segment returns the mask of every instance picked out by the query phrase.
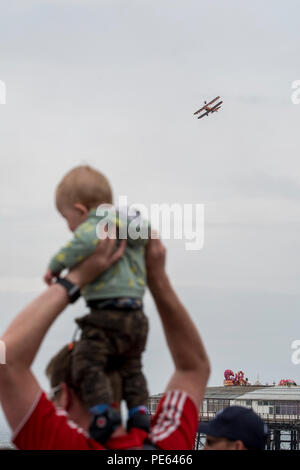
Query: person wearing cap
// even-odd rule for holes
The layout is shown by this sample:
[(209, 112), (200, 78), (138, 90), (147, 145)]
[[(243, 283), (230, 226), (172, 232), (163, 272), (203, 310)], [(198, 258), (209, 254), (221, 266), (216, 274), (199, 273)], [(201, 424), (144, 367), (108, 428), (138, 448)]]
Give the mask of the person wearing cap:
[(252, 409), (239, 406), (230, 406), (216, 414), (215, 418), (209, 422), (200, 423), (198, 432), (202, 434), (206, 434), (206, 442), (203, 450), (264, 450), (268, 433), (267, 425), (263, 421)]

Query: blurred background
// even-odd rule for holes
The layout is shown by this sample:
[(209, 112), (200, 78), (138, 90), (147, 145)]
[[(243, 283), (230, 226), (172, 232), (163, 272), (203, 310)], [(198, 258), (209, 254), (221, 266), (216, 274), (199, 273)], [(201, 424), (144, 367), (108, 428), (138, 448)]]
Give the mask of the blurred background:
[[(299, 367), (291, 362), (291, 342), (298, 338), (299, 313), (300, 187), (299, 137), (300, 107), (291, 103), (292, 82), (299, 79), (299, 29), (300, 5), (297, 0), (271, 0), (246, 2), (213, 0), (209, 2), (194, 0), (105, 0), (95, 1), (11, 0), (0, 8), (0, 79), (6, 83), (6, 105), (0, 105), (0, 271), (1, 333), (20, 309), (44, 288), (41, 279), (50, 258), (71, 236), (64, 221), (54, 209), (55, 185), (69, 169), (79, 164), (90, 164), (106, 174), (113, 186), (115, 199), (126, 194), (129, 204), (205, 204), (205, 242), (202, 251), (186, 251), (184, 240), (164, 240), (168, 250), (168, 273), (201, 332), (212, 363), (211, 385), (222, 385), (224, 369), (242, 370), (253, 384), (258, 377), (263, 384), (289, 377), (299, 382)], [(144, 305), (151, 327), (144, 363), (151, 393), (162, 392), (173, 369), (152, 300), (147, 293)], [(74, 318), (86, 313), (86, 305), (81, 301), (65, 311), (50, 330), (34, 364), (34, 370), (43, 387), (49, 388), (43, 371), (47, 361), (74, 333)], [(192, 113), (219, 94), (224, 102), (220, 112), (198, 121)], [(0, 433), (6, 433), (8, 427), (0, 414)]]

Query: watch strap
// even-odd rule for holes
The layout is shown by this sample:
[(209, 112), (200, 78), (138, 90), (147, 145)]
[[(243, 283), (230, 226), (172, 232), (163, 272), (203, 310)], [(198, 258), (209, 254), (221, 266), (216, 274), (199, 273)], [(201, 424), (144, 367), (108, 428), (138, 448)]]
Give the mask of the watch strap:
[(69, 298), (69, 302), (72, 303), (74, 303), (81, 295), (80, 288), (76, 285), (71, 282), (65, 278), (58, 277), (56, 281), (56, 283), (57, 283), (63, 286), (66, 290)]

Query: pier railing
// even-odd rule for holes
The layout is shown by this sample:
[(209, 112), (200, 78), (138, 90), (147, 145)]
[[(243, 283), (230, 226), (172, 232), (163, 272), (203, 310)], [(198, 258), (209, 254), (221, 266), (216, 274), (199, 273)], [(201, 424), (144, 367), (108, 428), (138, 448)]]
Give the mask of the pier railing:
[[(270, 423), (291, 424), (296, 424), (300, 426), (300, 415), (285, 415), (273, 414), (261, 413), (257, 413), (266, 423)], [(215, 416), (217, 412), (200, 412), (199, 419), (202, 421), (208, 421), (212, 420)]]

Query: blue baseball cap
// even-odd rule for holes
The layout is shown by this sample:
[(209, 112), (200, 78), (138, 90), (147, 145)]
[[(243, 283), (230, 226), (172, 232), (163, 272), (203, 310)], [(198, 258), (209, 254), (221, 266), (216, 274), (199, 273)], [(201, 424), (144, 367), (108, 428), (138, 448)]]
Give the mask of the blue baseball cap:
[(200, 433), (216, 437), (220, 437), (235, 441), (236, 440), (241, 440), (246, 448), (263, 450), (265, 448), (266, 438), (268, 434), (268, 427), (260, 417), (251, 409), (238, 406), (230, 406), (217, 413), (214, 419), (208, 422), (204, 422), (200, 423), (198, 431)]

